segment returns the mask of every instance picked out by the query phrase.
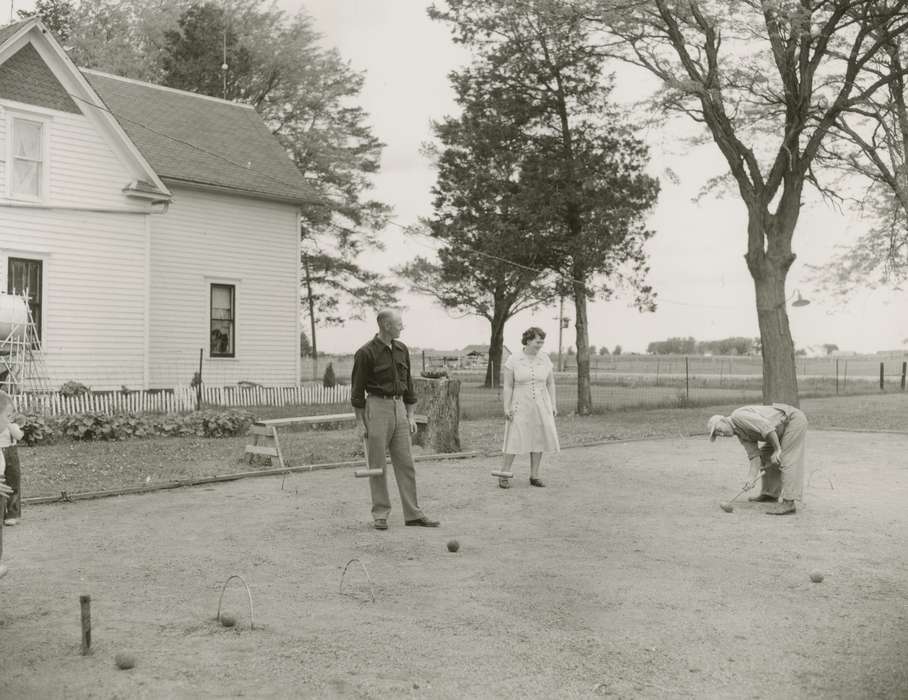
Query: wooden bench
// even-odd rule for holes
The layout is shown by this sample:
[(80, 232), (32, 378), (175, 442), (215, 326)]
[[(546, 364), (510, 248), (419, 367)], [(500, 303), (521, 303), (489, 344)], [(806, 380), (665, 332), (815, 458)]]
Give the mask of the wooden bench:
[[(301, 424), (306, 425), (314, 425), (327, 423), (344, 422), (354, 423), (355, 419), (355, 413), (335, 414), (269, 419), (254, 422), (248, 433), (254, 436), (252, 444), (246, 444), (244, 456), (250, 464), (255, 455), (261, 455), (272, 459), (277, 458), (278, 465), (282, 468), (286, 466), (280, 444), (278, 431), (278, 427)], [(419, 430), (423, 430), (428, 423), (427, 416), (418, 414), (414, 416)]]

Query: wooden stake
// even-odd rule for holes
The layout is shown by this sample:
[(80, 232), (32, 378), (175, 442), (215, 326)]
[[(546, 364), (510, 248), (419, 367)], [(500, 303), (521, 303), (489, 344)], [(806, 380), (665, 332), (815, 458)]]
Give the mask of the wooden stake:
[(91, 636), (91, 622), (90, 605), (91, 599), (90, 595), (80, 595), (81, 617), (82, 639), (81, 654), (84, 656), (90, 654)]

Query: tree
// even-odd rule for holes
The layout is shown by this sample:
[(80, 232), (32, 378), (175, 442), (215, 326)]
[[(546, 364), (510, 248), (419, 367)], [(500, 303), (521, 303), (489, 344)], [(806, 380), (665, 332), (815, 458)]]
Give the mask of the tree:
[(651, 354), (666, 355), (664, 354), (687, 355), (694, 354), (697, 350), (697, 341), (692, 337), (682, 338), (678, 337), (670, 338), (665, 341), (655, 341), (648, 344), (647, 353)]
[(71, 34), (72, 24), (73, 4), (68, 0), (36, 0), (33, 11), (18, 10), (18, 18), (22, 19), (37, 15), (46, 27), (62, 42), (66, 41)]
[(312, 350), (310, 342), (307, 335), (305, 331), (301, 331), (300, 336), (300, 357), (307, 357), (312, 354)]
[(336, 379), (334, 370), (333, 363), (329, 362), (325, 370), (322, 381), (323, 387), (328, 388), (332, 388), (336, 386)]
[(601, 71), (599, 50), (578, 14), (555, 0), (446, 0), (430, 7), (430, 17), (449, 23), (456, 43), (467, 46), (476, 57), (469, 70), (486, 85), (487, 92), (501, 95), (500, 104), (525, 134), (526, 153), (521, 173), (521, 185), (535, 196), (524, 202), (547, 251), (545, 266), (560, 277), (561, 290), (574, 298), (578, 374), (577, 413), (583, 415), (591, 413), (588, 302), (598, 296), (607, 298), (622, 284), (636, 291), (635, 302), (640, 309), (653, 309), (652, 290), (645, 282), (647, 267), (642, 245), (653, 234), (644, 225), (644, 215), (655, 202), (659, 184), (644, 172), (648, 153), (643, 143), (634, 137), (610, 101), (611, 82)]
[(604, 344), (599, 350), (600, 357), (601, 356), (606, 356), (610, 354), (608, 347), (607, 348)]
[[(164, 33), (165, 49), (162, 59), (163, 83), (168, 86), (232, 100), (244, 100), (254, 83), (252, 54), (250, 49), (241, 43), (234, 24), (230, 22), (223, 6), (209, 2), (204, 4), (192, 5), (178, 18), (178, 28), (170, 29)], [(260, 13), (258, 19), (274, 27), (276, 16), (272, 13)]]
[(757, 347), (753, 338), (745, 337), (730, 337), (712, 341), (704, 341), (697, 344), (697, 352), (701, 354), (726, 355), (749, 355), (758, 352)]
[(71, 46), (70, 57), (80, 67), (97, 69), (126, 77), (158, 83), (162, 77), (162, 61), (165, 32), (176, 27), (180, 16), (190, 5), (190, 0), (82, 0), (72, 9), (69, 42)]
[(427, 147), (427, 153), (433, 157), (437, 172), (433, 193), (433, 214), (424, 222), (433, 237), (444, 244), (438, 253), (438, 265), (420, 257), (397, 271), (410, 282), (411, 290), (431, 296), (445, 308), (485, 318), (490, 324), (490, 347), (484, 387), (499, 387), (505, 325), (516, 314), (552, 300), (556, 292), (550, 276), (537, 269), (544, 250), (539, 249), (540, 233), (525, 204), (535, 193), (527, 191), (523, 171), (529, 145), (519, 115), (510, 114), (510, 98), (487, 79), (487, 65), (449, 74), (461, 114), (457, 117), (448, 117), (432, 125), (437, 142)]
[(590, 345), (589, 350), (589, 354), (591, 358), (595, 356), (597, 353), (597, 347), (594, 345)]
[(703, 127), (722, 154), (747, 214), (745, 261), (755, 287), (757, 315), (762, 341), (764, 402), (798, 403), (794, 350), (787, 313), (785, 281), (796, 256), (791, 242), (800, 216), (805, 183), (831, 194), (817, 175), (821, 149), (835, 143), (831, 135), (840, 116), (902, 77), (903, 72), (883, 67), (888, 42), (908, 28), (905, 0), (742, 0), (732, 3), (721, 0), (650, 0), (617, 4), (599, 0), (581, 0), (587, 14), (606, 33), (604, 54), (647, 70), (663, 82), (655, 103), (663, 113), (687, 115)]
[(835, 352), (839, 351), (839, 346), (836, 344), (831, 344), (827, 343), (822, 345), (827, 355), (831, 355), (834, 351)]
[(621, 355), (622, 353), (622, 346), (620, 345), (616, 345), (612, 353), (614, 355)]

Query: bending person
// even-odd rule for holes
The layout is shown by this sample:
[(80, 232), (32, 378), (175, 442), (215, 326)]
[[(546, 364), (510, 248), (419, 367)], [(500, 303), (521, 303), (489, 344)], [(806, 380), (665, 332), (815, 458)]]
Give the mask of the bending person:
[[(765, 469), (762, 479), (761, 494), (749, 500), (756, 502), (778, 502), (766, 512), (772, 515), (784, 515), (796, 512), (796, 502), (802, 500), (804, 477), (805, 444), (808, 423), (805, 414), (799, 409), (786, 404), (776, 403), (770, 405), (752, 405), (738, 408), (728, 416), (714, 415), (708, 420), (709, 441), (715, 441), (717, 437), (729, 437), (736, 436), (744, 447), (750, 463), (750, 480), (755, 480), (761, 469)], [(761, 441), (767, 444), (762, 451), (758, 445)]]

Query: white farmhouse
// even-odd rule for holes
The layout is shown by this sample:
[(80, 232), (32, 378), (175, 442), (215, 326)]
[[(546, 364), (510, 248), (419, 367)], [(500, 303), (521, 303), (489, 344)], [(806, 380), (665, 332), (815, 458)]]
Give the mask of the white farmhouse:
[(96, 388), (157, 388), (189, 383), (200, 362), (207, 385), (248, 380), (276, 385), (299, 382), (299, 207), (312, 197), (302, 176), (255, 111), (248, 106), (77, 68), (43, 24), (35, 18), (0, 28), (0, 291), (27, 291), (43, 344), (51, 386), (73, 379)]

